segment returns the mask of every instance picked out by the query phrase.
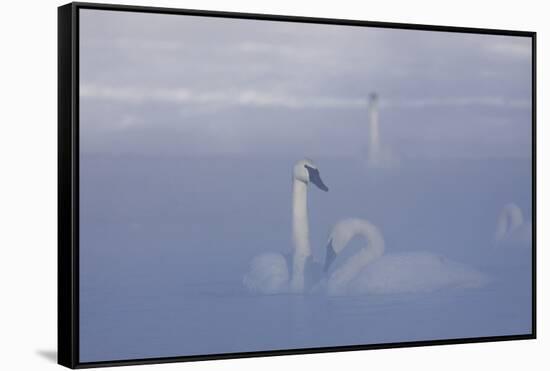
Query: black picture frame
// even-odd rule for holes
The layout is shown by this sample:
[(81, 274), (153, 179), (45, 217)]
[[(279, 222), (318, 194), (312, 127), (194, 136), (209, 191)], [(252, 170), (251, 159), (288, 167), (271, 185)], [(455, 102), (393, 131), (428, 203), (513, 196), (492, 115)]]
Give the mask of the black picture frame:
[[(532, 339), (536, 339), (536, 151), (536, 32), (410, 24), (322, 18), (212, 11), (76, 2), (58, 7), (58, 363), (69, 368), (81, 368), (206, 360), (347, 351), (485, 342)], [(532, 39), (532, 217), (533, 224), (532, 285), (532, 333), (508, 336), (494, 336), (361, 345), (263, 351), (155, 358), (114, 360), (94, 362), (80, 362), (79, 355), (79, 158), (79, 15), (80, 9), (93, 9), (126, 12), (155, 13), (230, 18), (338, 25), (345, 25), (412, 30), (419, 30), (528, 37)]]

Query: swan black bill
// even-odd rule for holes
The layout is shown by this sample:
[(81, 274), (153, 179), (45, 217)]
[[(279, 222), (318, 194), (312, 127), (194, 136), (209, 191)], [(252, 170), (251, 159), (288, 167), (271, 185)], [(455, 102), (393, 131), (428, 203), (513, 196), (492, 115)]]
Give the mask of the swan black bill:
[(319, 169), (313, 168), (307, 165), (304, 165), (307, 170), (308, 170), (310, 182), (314, 184), (320, 189), (326, 192), (329, 190), (322, 180), (319, 173)]
[(327, 248), (325, 262), (324, 268), (324, 272), (327, 272), (332, 264), (336, 257), (336, 254), (332, 245), (332, 239), (328, 242)]

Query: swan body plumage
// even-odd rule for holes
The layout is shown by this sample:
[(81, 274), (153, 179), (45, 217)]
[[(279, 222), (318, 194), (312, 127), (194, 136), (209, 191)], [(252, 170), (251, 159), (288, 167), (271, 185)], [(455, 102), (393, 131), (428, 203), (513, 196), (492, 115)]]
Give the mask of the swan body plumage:
[[(292, 256), (272, 252), (268, 252), (259, 255), (253, 258), (250, 264), (249, 269), (243, 279), (243, 283), (249, 292), (269, 295), (274, 294), (294, 293), (290, 285), (291, 281), (290, 270)], [(310, 257), (306, 260), (304, 268), (304, 291), (308, 291), (315, 286), (315, 284), (321, 280), (322, 276), (322, 267)]]
[(349, 289), (351, 293), (392, 294), (430, 292), (445, 288), (459, 287), (466, 288), (482, 287), (487, 280), (486, 276), (476, 270), (454, 261), (428, 252), (419, 251), (419, 252), (389, 254), (376, 261), (362, 273)]
[(282, 254), (268, 252), (254, 257), (250, 264), (249, 270), (243, 279), (243, 283), (250, 292), (264, 294), (275, 294), (287, 292), (289, 287), (289, 271), (287, 262), (285, 258)]

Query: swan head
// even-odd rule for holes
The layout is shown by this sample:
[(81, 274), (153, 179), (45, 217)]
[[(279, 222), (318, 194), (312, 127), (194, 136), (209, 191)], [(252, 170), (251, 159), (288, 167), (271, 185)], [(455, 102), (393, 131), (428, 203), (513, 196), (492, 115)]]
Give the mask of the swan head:
[(328, 188), (321, 179), (319, 171), (317, 167), (310, 159), (304, 159), (299, 161), (294, 165), (293, 174), (293, 178), (306, 184), (312, 183), (322, 190), (326, 192), (328, 191)]

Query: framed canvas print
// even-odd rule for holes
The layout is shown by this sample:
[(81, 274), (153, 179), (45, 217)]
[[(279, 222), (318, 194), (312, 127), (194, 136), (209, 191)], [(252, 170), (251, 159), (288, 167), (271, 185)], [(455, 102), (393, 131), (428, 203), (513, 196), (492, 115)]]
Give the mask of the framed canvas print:
[(70, 368), (242, 357), (536, 338), (535, 282), (535, 118), (535, 32), (513, 31), (80, 3), (59, 7), (59, 363)]

